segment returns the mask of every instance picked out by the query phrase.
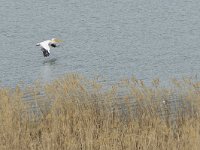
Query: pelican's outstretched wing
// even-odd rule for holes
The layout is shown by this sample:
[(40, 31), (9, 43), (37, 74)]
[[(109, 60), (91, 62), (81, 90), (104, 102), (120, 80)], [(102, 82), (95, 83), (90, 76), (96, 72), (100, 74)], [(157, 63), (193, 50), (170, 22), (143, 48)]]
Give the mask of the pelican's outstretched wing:
[(50, 48), (49, 43), (51, 42), (47, 41), (43, 41), (45, 42), (41, 42), (40, 45), (42, 48), (48, 51), (49, 54), (50, 52)]

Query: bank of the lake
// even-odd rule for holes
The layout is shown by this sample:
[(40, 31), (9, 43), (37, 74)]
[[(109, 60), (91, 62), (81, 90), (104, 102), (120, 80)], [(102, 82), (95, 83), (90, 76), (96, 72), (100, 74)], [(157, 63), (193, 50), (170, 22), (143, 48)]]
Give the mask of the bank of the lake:
[[(4, 149), (9, 150), (14, 149), (18, 150), (33, 149), (86, 149), (84, 150), (92, 149), (142, 149), (146, 150), (165, 149), (198, 149), (200, 138), (200, 130), (199, 103), (200, 95), (199, 93), (200, 83), (189, 79), (185, 79), (181, 81), (174, 80), (172, 86), (168, 88), (163, 88), (159, 86), (159, 79), (153, 80), (151, 87), (146, 86), (143, 81), (132, 78), (129, 80), (125, 80), (110, 87), (102, 90), (103, 86), (95, 81), (91, 81), (74, 74), (72, 75), (67, 75), (48, 84), (44, 85), (37, 83), (22, 90), (18, 86), (14, 89), (4, 88), (0, 88), (0, 149)], [(119, 93), (122, 89), (126, 94), (119, 97)], [(26, 99), (31, 96), (31, 100)], [(176, 105), (174, 101), (180, 103)]]

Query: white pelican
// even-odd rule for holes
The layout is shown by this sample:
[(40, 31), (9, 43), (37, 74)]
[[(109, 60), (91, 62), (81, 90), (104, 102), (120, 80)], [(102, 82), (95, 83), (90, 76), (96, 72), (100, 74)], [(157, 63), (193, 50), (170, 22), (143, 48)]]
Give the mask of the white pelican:
[(41, 51), (43, 52), (44, 57), (48, 57), (50, 54), (50, 45), (51, 47), (55, 47), (59, 46), (57, 44), (62, 41), (55, 38), (50, 39), (52, 40), (47, 40), (36, 44), (36, 46), (40, 46), (41, 47)]

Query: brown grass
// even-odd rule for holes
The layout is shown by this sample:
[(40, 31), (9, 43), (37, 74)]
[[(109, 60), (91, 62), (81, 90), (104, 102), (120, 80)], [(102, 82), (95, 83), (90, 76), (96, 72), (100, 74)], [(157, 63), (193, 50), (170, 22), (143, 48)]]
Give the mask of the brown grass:
[(159, 79), (152, 80), (152, 86), (148, 87), (141, 81), (134, 78), (130, 80), (125, 80), (105, 90), (100, 84), (93, 81), (89, 81), (77, 75), (68, 75), (44, 86), (37, 83), (33, 86), (22, 90), (18, 87), (12, 89), (0, 88), (0, 150), (18, 150), (37, 149), (52, 150), (61, 149), (84, 150), (94, 150), (99, 149), (104, 150), (118, 149), (143, 150), (170, 149), (168, 150), (178, 149), (182, 150), (187, 149), (199, 149), (200, 145), (200, 123), (199, 110), (200, 92), (199, 94), (200, 83), (189, 79), (183, 79), (183, 81), (173, 80), (172, 86), (166, 89), (159, 86)]

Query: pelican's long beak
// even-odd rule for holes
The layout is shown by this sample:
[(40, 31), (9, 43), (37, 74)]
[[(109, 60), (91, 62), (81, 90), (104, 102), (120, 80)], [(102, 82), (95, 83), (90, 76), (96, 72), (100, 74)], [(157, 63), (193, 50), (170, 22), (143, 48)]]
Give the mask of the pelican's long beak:
[(62, 40), (58, 39), (53, 39), (52, 42), (58, 43), (63, 42)]

